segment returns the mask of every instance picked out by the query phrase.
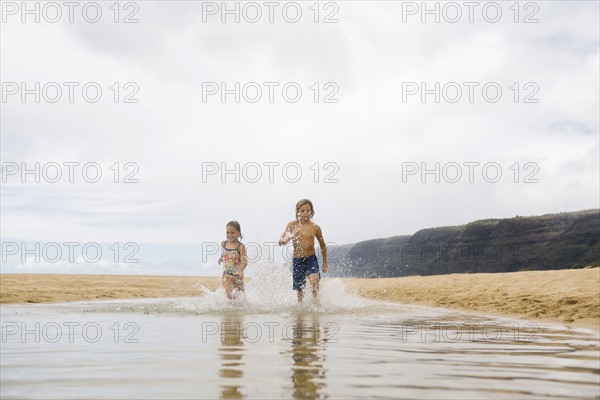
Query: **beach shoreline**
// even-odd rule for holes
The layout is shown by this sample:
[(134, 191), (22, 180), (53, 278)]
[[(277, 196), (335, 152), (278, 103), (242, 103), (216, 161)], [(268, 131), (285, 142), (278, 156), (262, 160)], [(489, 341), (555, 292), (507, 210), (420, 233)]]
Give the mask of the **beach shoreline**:
[(453, 274), (445, 275), (374, 279), (343, 279), (347, 289), (372, 300), (388, 301), (482, 313), (499, 316), (585, 328), (600, 332), (600, 267), (571, 270), (527, 271), (504, 273)]
[[(504, 273), (460, 274), (367, 279), (359, 278), (342, 278), (347, 290), (369, 299), (461, 310), (542, 322), (558, 323), (569, 326), (588, 328), (600, 332), (600, 267), (572, 270), (530, 271)], [(31, 274), (0, 274), (0, 304), (49, 303), (92, 300), (189, 297), (201, 296), (198, 283), (214, 291), (220, 284), (221, 277), (111, 275)]]

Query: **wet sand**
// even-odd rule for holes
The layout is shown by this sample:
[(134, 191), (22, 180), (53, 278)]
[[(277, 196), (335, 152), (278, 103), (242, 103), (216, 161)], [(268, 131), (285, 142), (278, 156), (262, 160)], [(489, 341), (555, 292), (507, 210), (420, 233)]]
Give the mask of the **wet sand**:
[(355, 279), (345, 280), (347, 287), (368, 298), (385, 301), (395, 301), (411, 304), (418, 304), (482, 312), (490, 314), (512, 316), (526, 319), (560, 323), (585, 327), (600, 331), (600, 268), (586, 268), (588, 269), (478, 274), (457, 274), (422, 277), (418, 276), (382, 279)]
[[(434, 276), (375, 279), (342, 279), (349, 290), (370, 299), (450, 308), (550, 322), (557, 322), (600, 330), (600, 268), (586, 268), (588, 269), (484, 274), (458, 274)], [(88, 275), (48, 274), (0, 274), (0, 303), (36, 303), (112, 299), (172, 297), (189, 297), (201, 295), (196, 285), (200, 283), (213, 291), (220, 283), (219, 277), (162, 276)]]

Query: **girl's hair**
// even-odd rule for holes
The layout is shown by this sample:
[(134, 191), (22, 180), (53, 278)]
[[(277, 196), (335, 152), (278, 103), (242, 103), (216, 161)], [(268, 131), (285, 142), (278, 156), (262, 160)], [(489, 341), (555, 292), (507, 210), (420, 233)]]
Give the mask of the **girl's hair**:
[(309, 204), (311, 208), (312, 214), (311, 218), (315, 214), (314, 209), (313, 203), (308, 199), (301, 199), (296, 203), (295, 210), (296, 219), (298, 218), (299, 208), (306, 204)]
[(240, 238), (243, 238), (240, 225), (238, 221), (231, 221), (227, 223), (226, 226), (232, 227), (237, 230), (240, 234)]

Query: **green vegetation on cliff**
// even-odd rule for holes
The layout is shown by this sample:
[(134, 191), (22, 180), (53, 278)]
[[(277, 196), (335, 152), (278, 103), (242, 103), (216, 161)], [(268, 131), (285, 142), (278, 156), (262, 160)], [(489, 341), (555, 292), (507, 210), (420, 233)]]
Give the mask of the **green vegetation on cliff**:
[(456, 273), (502, 272), (579, 268), (588, 265), (600, 265), (600, 210), (585, 211), (505, 219), (493, 219), (476, 221), (462, 226), (433, 228), (421, 230), (412, 235), (370, 240), (340, 247), (341, 251), (336, 254), (339, 261), (331, 263), (331, 276), (374, 277), (394, 277), (416, 275), (432, 275)]

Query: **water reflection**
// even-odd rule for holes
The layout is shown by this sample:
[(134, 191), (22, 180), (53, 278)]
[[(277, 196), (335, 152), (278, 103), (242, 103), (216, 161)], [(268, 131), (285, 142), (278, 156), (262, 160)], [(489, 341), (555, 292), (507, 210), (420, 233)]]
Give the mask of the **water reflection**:
[(293, 362), (291, 379), (294, 399), (305, 398), (318, 398), (329, 397), (323, 393), (326, 386), (326, 370), (324, 367), (326, 360), (324, 350), (324, 345), (328, 339), (328, 335), (331, 328), (327, 325), (324, 327), (320, 325), (318, 316), (313, 316), (306, 320), (299, 316), (295, 322), (288, 324), (285, 330), (285, 339), (290, 341), (292, 347), (287, 353), (291, 353)]
[(220, 398), (225, 399), (240, 399), (244, 398), (243, 387), (242, 383), (244, 374), (243, 368), (244, 364), (242, 360), (244, 352), (244, 344), (242, 334), (242, 318), (238, 315), (227, 315), (222, 318), (220, 330), (221, 336), (221, 345), (219, 348), (219, 356), (221, 360), (221, 368), (218, 375), (222, 378), (220, 388)]
[[(385, 313), (375, 306), (370, 316), (332, 313), (313, 313), (300, 309), (289, 313), (255, 314), (234, 310), (217, 314), (177, 314), (166, 300), (159, 304), (138, 302), (55, 305), (2, 306), (0, 310), (3, 338), (0, 349), (0, 398), (46, 398), (79, 399), (83, 387), (88, 398), (109, 398), (117, 393), (119, 398), (237, 398), (284, 399), (317, 398), (384, 398), (407, 399), (423, 398), (582, 399), (599, 399), (600, 337), (598, 333), (552, 325), (537, 325), (530, 322), (432, 309), (403, 309), (397, 313)], [(91, 343), (92, 330), (84, 337), (84, 324), (96, 324), (104, 329), (100, 342)], [(137, 343), (126, 343), (124, 325), (134, 323), (138, 326)], [(63, 329), (57, 341), (49, 327), (57, 325)], [(71, 336), (67, 329), (73, 322), (81, 323)], [(112, 327), (118, 323), (118, 343)]]

